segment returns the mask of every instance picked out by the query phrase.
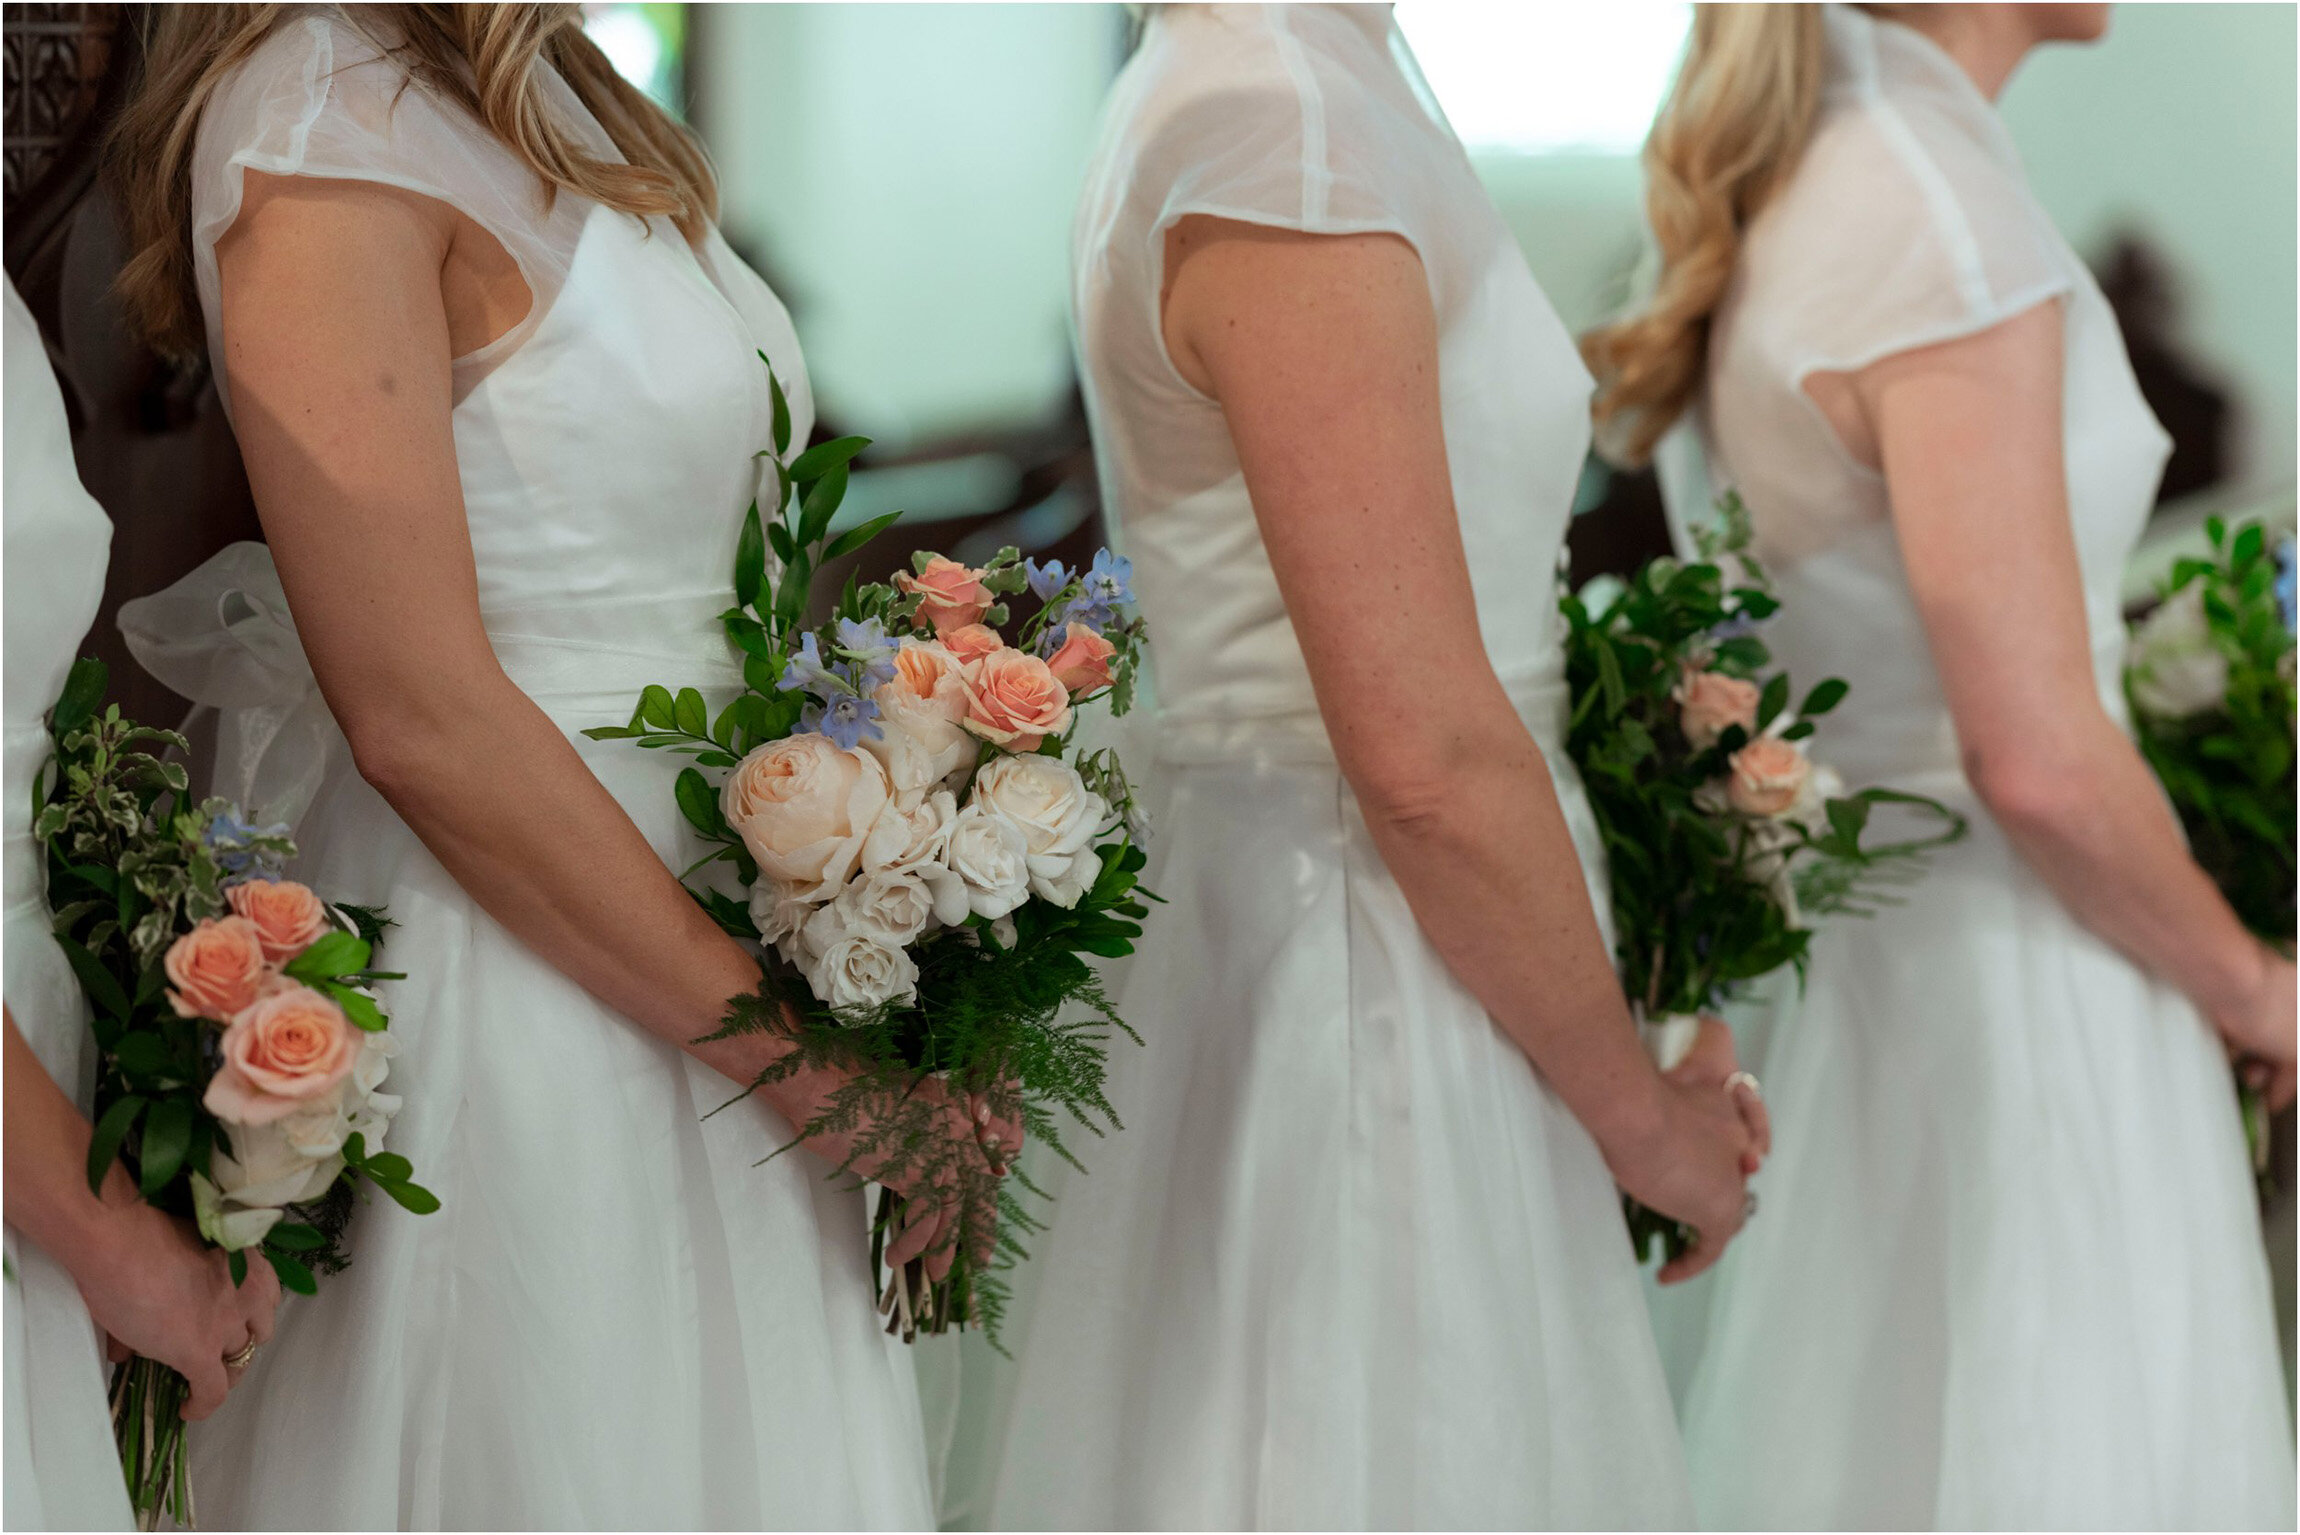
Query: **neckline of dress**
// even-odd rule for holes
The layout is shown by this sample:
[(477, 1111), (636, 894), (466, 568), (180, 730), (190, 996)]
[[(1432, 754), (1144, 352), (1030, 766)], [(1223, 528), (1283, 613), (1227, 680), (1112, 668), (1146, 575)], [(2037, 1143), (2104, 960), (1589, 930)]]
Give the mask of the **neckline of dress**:
[(1978, 114), (1991, 147), (2009, 163), (2018, 164), (2017, 150), (1997, 108), (1955, 58), (1925, 33), (1893, 18), (1873, 15), (1857, 5), (1831, 0), (1822, 10), (1835, 36), (1829, 39), (1832, 62), (1881, 94), (1884, 88), (1876, 60), (1882, 47), (1894, 47), (1915, 58), (1966, 111)]

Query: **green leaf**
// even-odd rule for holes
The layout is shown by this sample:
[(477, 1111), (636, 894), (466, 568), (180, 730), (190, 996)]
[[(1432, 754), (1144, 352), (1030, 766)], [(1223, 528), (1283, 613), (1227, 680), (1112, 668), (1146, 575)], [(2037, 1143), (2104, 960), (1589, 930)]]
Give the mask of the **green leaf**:
[(404, 1180), (412, 1175), (412, 1165), (407, 1158), (397, 1153), (381, 1152), (366, 1158), (362, 1169), (371, 1177), (379, 1181), (393, 1181)]
[(1833, 832), (1843, 841), (1845, 852), (1849, 855), (1857, 852), (1860, 838), (1868, 820), (1870, 809), (1869, 801), (1857, 799), (1831, 799), (1825, 803), (1825, 812)]
[(1757, 723), (1760, 732), (1780, 714), (1787, 704), (1790, 686), (1786, 673), (1778, 674), (1766, 683), (1761, 695)]
[(264, 1238), (267, 1245), (291, 1252), (317, 1251), (326, 1245), (326, 1238), (320, 1230), (310, 1225), (283, 1221), (274, 1225)]
[(387, 1019), (374, 999), (362, 992), (336, 981), (326, 981), (323, 987), (343, 1010), (348, 1021), (362, 1031), (372, 1033), (383, 1031), (388, 1025)]
[(842, 468), (869, 446), (871, 439), (849, 435), (821, 443), (805, 451), (789, 465), (790, 478), (795, 482), (804, 483), (822, 478), (835, 468)]
[(420, 1215), (434, 1213), (440, 1208), (441, 1203), (437, 1196), (423, 1186), (400, 1179), (378, 1180), (377, 1186), (409, 1212)]
[(165, 1041), (155, 1032), (142, 1030), (129, 1033), (120, 1038), (113, 1053), (120, 1068), (129, 1075), (151, 1079), (167, 1079), (173, 1075), (176, 1063)]
[(669, 730), (676, 728), (676, 714), (674, 701), (668, 689), (660, 685), (650, 684), (643, 689), (639, 707), (641, 718), (648, 724), (659, 730)]
[(156, 1201), (181, 1168), (191, 1140), (192, 1107), (188, 1099), (168, 1098), (154, 1103), (145, 1121), (139, 1149), (141, 1191), (146, 1200)]
[(826, 534), (833, 517), (847, 490), (849, 478), (845, 464), (838, 464), (826, 471), (808, 490), (803, 499), (801, 517), (797, 533), (797, 542), (803, 549), (819, 542)]
[(123, 1022), (129, 1019), (132, 1011), (125, 989), (103, 964), (78, 943), (59, 933), (56, 939), (85, 991), (100, 1009)]
[(307, 1296), (317, 1294), (317, 1282), (311, 1270), (301, 1261), (284, 1253), (273, 1251), (266, 1247), (262, 1254), (272, 1267), (283, 1289)]
[(717, 840), (725, 840), (729, 833), (718, 804), (718, 797), (700, 771), (692, 766), (680, 771), (675, 782), (675, 797), (682, 812), (690, 823), (705, 836)]
[(371, 946), (363, 940), (349, 933), (337, 931), (323, 935), (284, 968), (287, 976), (315, 983), (365, 970), (371, 956)]
[(745, 515), (739, 536), (733, 574), (734, 594), (739, 605), (749, 606), (755, 603), (764, 583), (766, 546), (757, 504), (754, 499)]
[(700, 692), (692, 687), (681, 688), (676, 696), (674, 708), (675, 727), (686, 735), (708, 738), (709, 720), (707, 705)]
[(91, 1191), (100, 1196), (105, 1175), (116, 1157), (121, 1143), (136, 1119), (147, 1104), (142, 1096), (128, 1095), (113, 1102), (97, 1122), (92, 1133), (87, 1159), (88, 1180)]
[(766, 656), (751, 655), (746, 657), (743, 663), (743, 673), (746, 685), (759, 694), (772, 694), (779, 690), (781, 668)]
[(1816, 685), (1806, 696), (1798, 711), (1802, 718), (1812, 718), (1826, 714), (1838, 706), (1849, 692), (1849, 685), (1842, 679), (1830, 678)]
[(768, 524), (767, 533), (769, 543), (778, 560), (786, 564), (794, 557), (796, 546), (789, 530), (781, 521)]
[(830, 542), (824, 551), (823, 557), (827, 560), (853, 553), (862, 548), (900, 519), (903, 513), (895, 511), (869, 520), (840, 534)]
[(788, 453), (791, 437), (792, 426), (788, 403), (771, 364), (762, 350), (758, 355), (768, 369), (771, 404), (771, 438), (774, 454), (779, 457)]
[(81, 657), (72, 665), (63, 689), (51, 713), (52, 730), (59, 739), (84, 726), (92, 719), (108, 686), (108, 671), (103, 661), (90, 657)]

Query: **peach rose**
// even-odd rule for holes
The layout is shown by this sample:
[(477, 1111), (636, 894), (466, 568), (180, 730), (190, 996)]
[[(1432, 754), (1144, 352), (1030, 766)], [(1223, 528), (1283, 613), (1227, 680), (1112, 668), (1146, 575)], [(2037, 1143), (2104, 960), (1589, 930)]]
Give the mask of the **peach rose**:
[(937, 555), (929, 559), (924, 569), (914, 576), (906, 572), (896, 574), (895, 582), (900, 591), (920, 597), (919, 613), (930, 622), (939, 637), (946, 637), (951, 630), (977, 623), (994, 603), (993, 595), (981, 580), (983, 572)]
[(942, 644), (905, 639), (895, 655), (894, 676), (872, 695), (879, 711), (880, 737), (860, 743), (885, 767), (897, 804), (906, 811), (915, 807), (932, 786), (975, 758), (980, 747), (961, 726), (968, 707), (961, 665)]
[(978, 623), (956, 628), (940, 636), (941, 642), (952, 656), (964, 665), (1005, 647), (1005, 642), (994, 628)]
[(1067, 625), (1063, 642), (1048, 659), (1048, 668), (1073, 696), (1110, 685), (1112, 679), (1108, 664), (1116, 648), (1098, 632), (1074, 622)]
[(1750, 742), (1729, 758), (1728, 801), (1734, 810), (1750, 816), (1771, 817), (1780, 815), (1795, 806), (1813, 770), (1807, 757), (1795, 744), (1766, 735)]
[(358, 1059), (360, 1048), (356, 1032), (333, 1000), (307, 987), (290, 984), (262, 998), (234, 1015), (222, 1038), (223, 1065), (210, 1082), (203, 1101), (206, 1108), (228, 1124), (263, 1125), (312, 1108), (339, 1089)]
[(1010, 647), (992, 653), (968, 666), (965, 676), (969, 705), (966, 727), (975, 734), (1015, 752), (1033, 752), (1048, 735), (1059, 735), (1070, 724), (1071, 712), (1068, 692), (1043, 660)]
[(826, 736), (810, 732), (762, 745), (738, 763), (721, 792), (721, 809), (763, 871), (809, 902), (830, 898), (855, 872), (864, 842), (891, 800), (890, 779), (878, 760), (863, 750), (843, 751)]
[(1671, 695), (1680, 707), (1680, 724), (1688, 740), (1697, 748), (1712, 747), (1730, 726), (1739, 725), (1744, 731), (1754, 733), (1761, 691), (1754, 683), (1720, 673), (1688, 669)]
[(257, 1000), (267, 976), (265, 947), (258, 925), (242, 916), (237, 915), (205, 920), (175, 940), (164, 957), (164, 970), (172, 986), (168, 998), (179, 1016), (227, 1020)]
[(259, 931), (266, 960), (278, 965), (293, 959), (332, 927), (323, 904), (309, 888), (294, 881), (256, 879), (232, 886), (224, 893), (233, 913), (250, 920)]

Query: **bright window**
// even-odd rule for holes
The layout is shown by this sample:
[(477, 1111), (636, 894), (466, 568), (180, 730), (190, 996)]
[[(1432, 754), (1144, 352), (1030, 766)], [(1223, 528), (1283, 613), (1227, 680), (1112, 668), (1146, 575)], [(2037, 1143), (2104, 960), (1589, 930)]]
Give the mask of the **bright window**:
[(1404, 0), (1395, 8), (1398, 21), (1457, 134), (1472, 152), (1634, 154), (1639, 150), (1672, 78), (1691, 22), (1692, 7), (1677, 0), (1601, 0), (1597, 3), (1464, 4), (1462, 0)]

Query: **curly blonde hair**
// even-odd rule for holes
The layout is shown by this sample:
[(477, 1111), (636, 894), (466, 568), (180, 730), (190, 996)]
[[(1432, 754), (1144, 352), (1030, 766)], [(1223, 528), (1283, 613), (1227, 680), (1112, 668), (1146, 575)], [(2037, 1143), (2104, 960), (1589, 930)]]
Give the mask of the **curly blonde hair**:
[(1704, 380), (1710, 323), (1731, 279), (1746, 226), (1793, 172), (1811, 134), (1820, 98), (1825, 59), (1820, 6), (1807, 4), (1705, 4), (1698, 6), (1686, 57), (1643, 150), (1647, 215), (1659, 264), (1650, 294), (1634, 311), (1585, 335), (1582, 350), (1600, 386), (1595, 409), (1601, 442), (1609, 458), (1640, 465), (1697, 394)]

